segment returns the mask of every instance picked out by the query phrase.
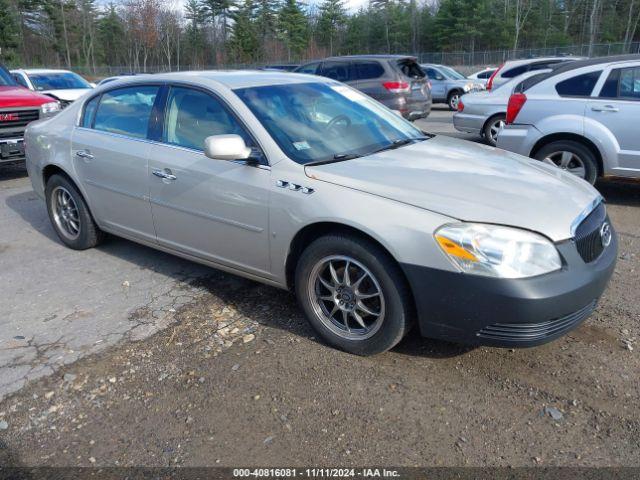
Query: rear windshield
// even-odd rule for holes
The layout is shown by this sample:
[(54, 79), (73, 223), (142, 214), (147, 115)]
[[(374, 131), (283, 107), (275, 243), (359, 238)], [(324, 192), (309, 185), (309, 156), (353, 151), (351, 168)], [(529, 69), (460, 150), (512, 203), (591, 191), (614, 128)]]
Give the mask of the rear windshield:
[(425, 78), (425, 73), (415, 61), (411, 59), (406, 59), (398, 61), (398, 66), (404, 75), (411, 78)]

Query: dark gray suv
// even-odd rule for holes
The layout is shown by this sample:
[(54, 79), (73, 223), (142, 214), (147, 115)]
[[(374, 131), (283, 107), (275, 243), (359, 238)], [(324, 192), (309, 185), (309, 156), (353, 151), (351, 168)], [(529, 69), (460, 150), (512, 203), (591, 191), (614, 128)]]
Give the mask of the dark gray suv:
[(398, 112), (405, 118), (412, 120), (427, 117), (431, 110), (431, 86), (425, 74), (416, 61), (415, 57), (395, 55), (359, 55), (355, 56), (332, 57), (319, 61), (315, 61), (298, 67), (294, 72), (318, 75), (334, 79), (352, 86), (382, 103), (389, 108)]

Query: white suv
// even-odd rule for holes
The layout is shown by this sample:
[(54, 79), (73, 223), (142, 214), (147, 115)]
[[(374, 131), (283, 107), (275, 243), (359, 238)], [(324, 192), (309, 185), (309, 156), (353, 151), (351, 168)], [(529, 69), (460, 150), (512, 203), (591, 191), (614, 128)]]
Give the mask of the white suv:
[(584, 59), (584, 57), (542, 57), (516, 60), (511, 60), (506, 62), (493, 72), (486, 85), (486, 90), (491, 90), (527, 72), (538, 70), (545, 70), (561, 63), (575, 61)]
[(529, 156), (557, 166), (586, 180), (593, 184), (599, 176), (640, 177), (640, 131), (637, 123), (640, 119), (640, 55), (626, 55), (615, 57), (601, 58), (575, 62), (559, 67), (550, 73), (527, 80), (518, 85), (509, 101), (507, 112), (507, 126), (499, 133), (497, 147)]

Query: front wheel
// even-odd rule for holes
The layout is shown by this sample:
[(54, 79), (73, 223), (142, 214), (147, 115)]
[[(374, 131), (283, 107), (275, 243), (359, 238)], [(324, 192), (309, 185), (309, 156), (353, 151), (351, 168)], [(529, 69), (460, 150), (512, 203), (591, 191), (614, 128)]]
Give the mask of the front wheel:
[(557, 167), (583, 179), (592, 184), (596, 181), (598, 173), (598, 167), (596, 158), (592, 151), (583, 144), (569, 140), (563, 140), (550, 143), (541, 148), (535, 155), (536, 159)]
[(383, 352), (395, 346), (411, 328), (412, 320), (411, 297), (405, 280), (398, 266), (388, 254), (372, 242), (360, 238), (337, 234), (322, 237), (313, 242), (302, 254), (296, 270), (296, 295), (310, 323), (323, 339), (332, 346), (357, 355), (371, 355)]
[(451, 111), (457, 111), (460, 100), (461, 97), (460, 92), (454, 91), (449, 94), (447, 101), (448, 106)]

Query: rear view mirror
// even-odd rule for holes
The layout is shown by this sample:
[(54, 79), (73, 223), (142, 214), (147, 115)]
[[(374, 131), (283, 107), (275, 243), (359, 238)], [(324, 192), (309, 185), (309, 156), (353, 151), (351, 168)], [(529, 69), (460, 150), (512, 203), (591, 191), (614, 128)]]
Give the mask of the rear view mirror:
[(243, 160), (248, 159), (251, 153), (251, 149), (247, 147), (243, 139), (239, 135), (233, 134), (228, 134), (226, 135), (218, 135), (210, 136), (205, 139), (204, 152), (207, 157), (218, 160)]

